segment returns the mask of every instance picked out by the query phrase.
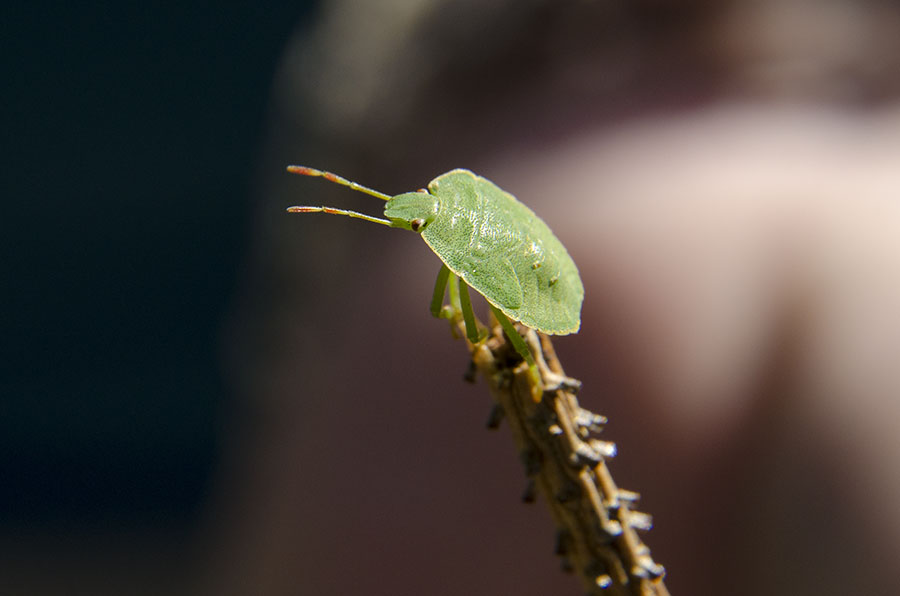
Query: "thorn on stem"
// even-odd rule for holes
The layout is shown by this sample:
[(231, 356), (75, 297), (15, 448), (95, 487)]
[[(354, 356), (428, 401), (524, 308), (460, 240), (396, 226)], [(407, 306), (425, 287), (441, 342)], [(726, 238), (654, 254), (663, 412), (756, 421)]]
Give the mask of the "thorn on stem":
[(473, 385), (476, 381), (476, 377), (477, 369), (474, 360), (469, 360), (467, 368), (463, 376), (464, 381)]
[(536, 488), (535, 484), (533, 480), (529, 479), (521, 497), (523, 503), (530, 504), (535, 502), (537, 497), (536, 492)]
[(500, 424), (505, 416), (505, 412), (502, 407), (498, 404), (494, 404), (491, 409), (486, 425), (488, 429), (495, 430), (499, 428)]

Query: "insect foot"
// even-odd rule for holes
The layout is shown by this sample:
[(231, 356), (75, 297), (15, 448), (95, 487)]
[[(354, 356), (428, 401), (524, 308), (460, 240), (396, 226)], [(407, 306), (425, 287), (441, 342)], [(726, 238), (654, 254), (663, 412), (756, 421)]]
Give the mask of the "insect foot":
[(505, 411), (500, 404), (495, 403), (492, 407), (486, 424), (487, 428), (491, 430), (498, 429), (505, 415)]

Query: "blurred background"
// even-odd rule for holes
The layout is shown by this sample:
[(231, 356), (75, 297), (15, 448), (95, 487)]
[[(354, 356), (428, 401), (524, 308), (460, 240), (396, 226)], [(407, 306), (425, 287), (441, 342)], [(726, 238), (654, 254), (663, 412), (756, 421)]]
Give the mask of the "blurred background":
[(554, 342), (568, 373), (585, 381), (584, 405), (612, 419), (604, 437), (620, 445), (612, 470), (621, 487), (638, 491), (657, 526), (645, 537), (674, 594), (890, 594), (899, 586), (892, 560), (900, 542), (895, 455), (898, 383), (891, 363), (900, 346), (896, 193), (900, 152), (900, 9), (879, 0), (681, 2), (637, 1), (333, 0), (260, 6), (236, 3), (147, 8), (47, 5), (11, 10), (3, 39), (5, 68), (2, 356), (0, 384), (0, 590), (4, 594), (134, 593), (289, 594), (581, 594), (552, 557), (553, 527), (544, 509), (519, 503), (525, 479), (508, 435), (483, 430), (490, 404), (484, 386), (463, 384), (467, 351), (426, 311), (439, 262), (416, 236), (343, 218), (285, 215), (290, 204), (329, 204), (379, 214), (379, 201), (318, 180), (288, 176), (288, 162), (326, 168), (390, 194), (416, 189), (452, 167), (470, 167), (533, 206), (569, 248), (587, 287), (582, 333)]
[(0, 592), (5, 594), (104, 593), (162, 593), (183, 585), (191, 554), (190, 541), (208, 509), (232, 393), (222, 380), (221, 327), (235, 290), (252, 218), (251, 182), (262, 144), (273, 73), (292, 33), (312, 13), (313, 3), (185, 3), (141, 6), (102, 2), (39, 2), (5, 7), (2, 38), (3, 204), (0, 309)]

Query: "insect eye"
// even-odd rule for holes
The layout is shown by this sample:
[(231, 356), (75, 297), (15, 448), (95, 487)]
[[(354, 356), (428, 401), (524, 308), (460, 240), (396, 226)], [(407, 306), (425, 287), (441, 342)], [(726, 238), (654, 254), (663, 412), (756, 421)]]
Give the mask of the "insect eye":
[(410, 221), (410, 227), (413, 232), (418, 232), (422, 230), (426, 224), (426, 220), (419, 218), (417, 218)]

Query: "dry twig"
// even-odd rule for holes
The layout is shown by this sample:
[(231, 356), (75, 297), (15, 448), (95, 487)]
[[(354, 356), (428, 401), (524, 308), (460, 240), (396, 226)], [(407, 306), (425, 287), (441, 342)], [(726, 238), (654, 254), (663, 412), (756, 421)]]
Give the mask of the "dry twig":
[(548, 337), (519, 325), (538, 363), (540, 386), (536, 386), (526, 364), (508, 342), (499, 325), (495, 324), (489, 337), (478, 344), (469, 343), (473, 364), (487, 381), (495, 402), (489, 425), (495, 428), (501, 419), (507, 419), (529, 479), (529, 487), (522, 499), (532, 501), (537, 493), (544, 498), (557, 525), (556, 553), (562, 557), (564, 569), (580, 576), (590, 594), (609, 596), (669, 596), (663, 581), (664, 568), (653, 561), (648, 549), (639, 538), (636, 530), (648, 530), (651, 525), (650, 517), (633, 509), (639, 494), (616, 487), (605, 461), (615, 454), (615, 444), (594, 438), (607, 419), (580, 407), (574, 393), (581, 382), (566, 377)]

